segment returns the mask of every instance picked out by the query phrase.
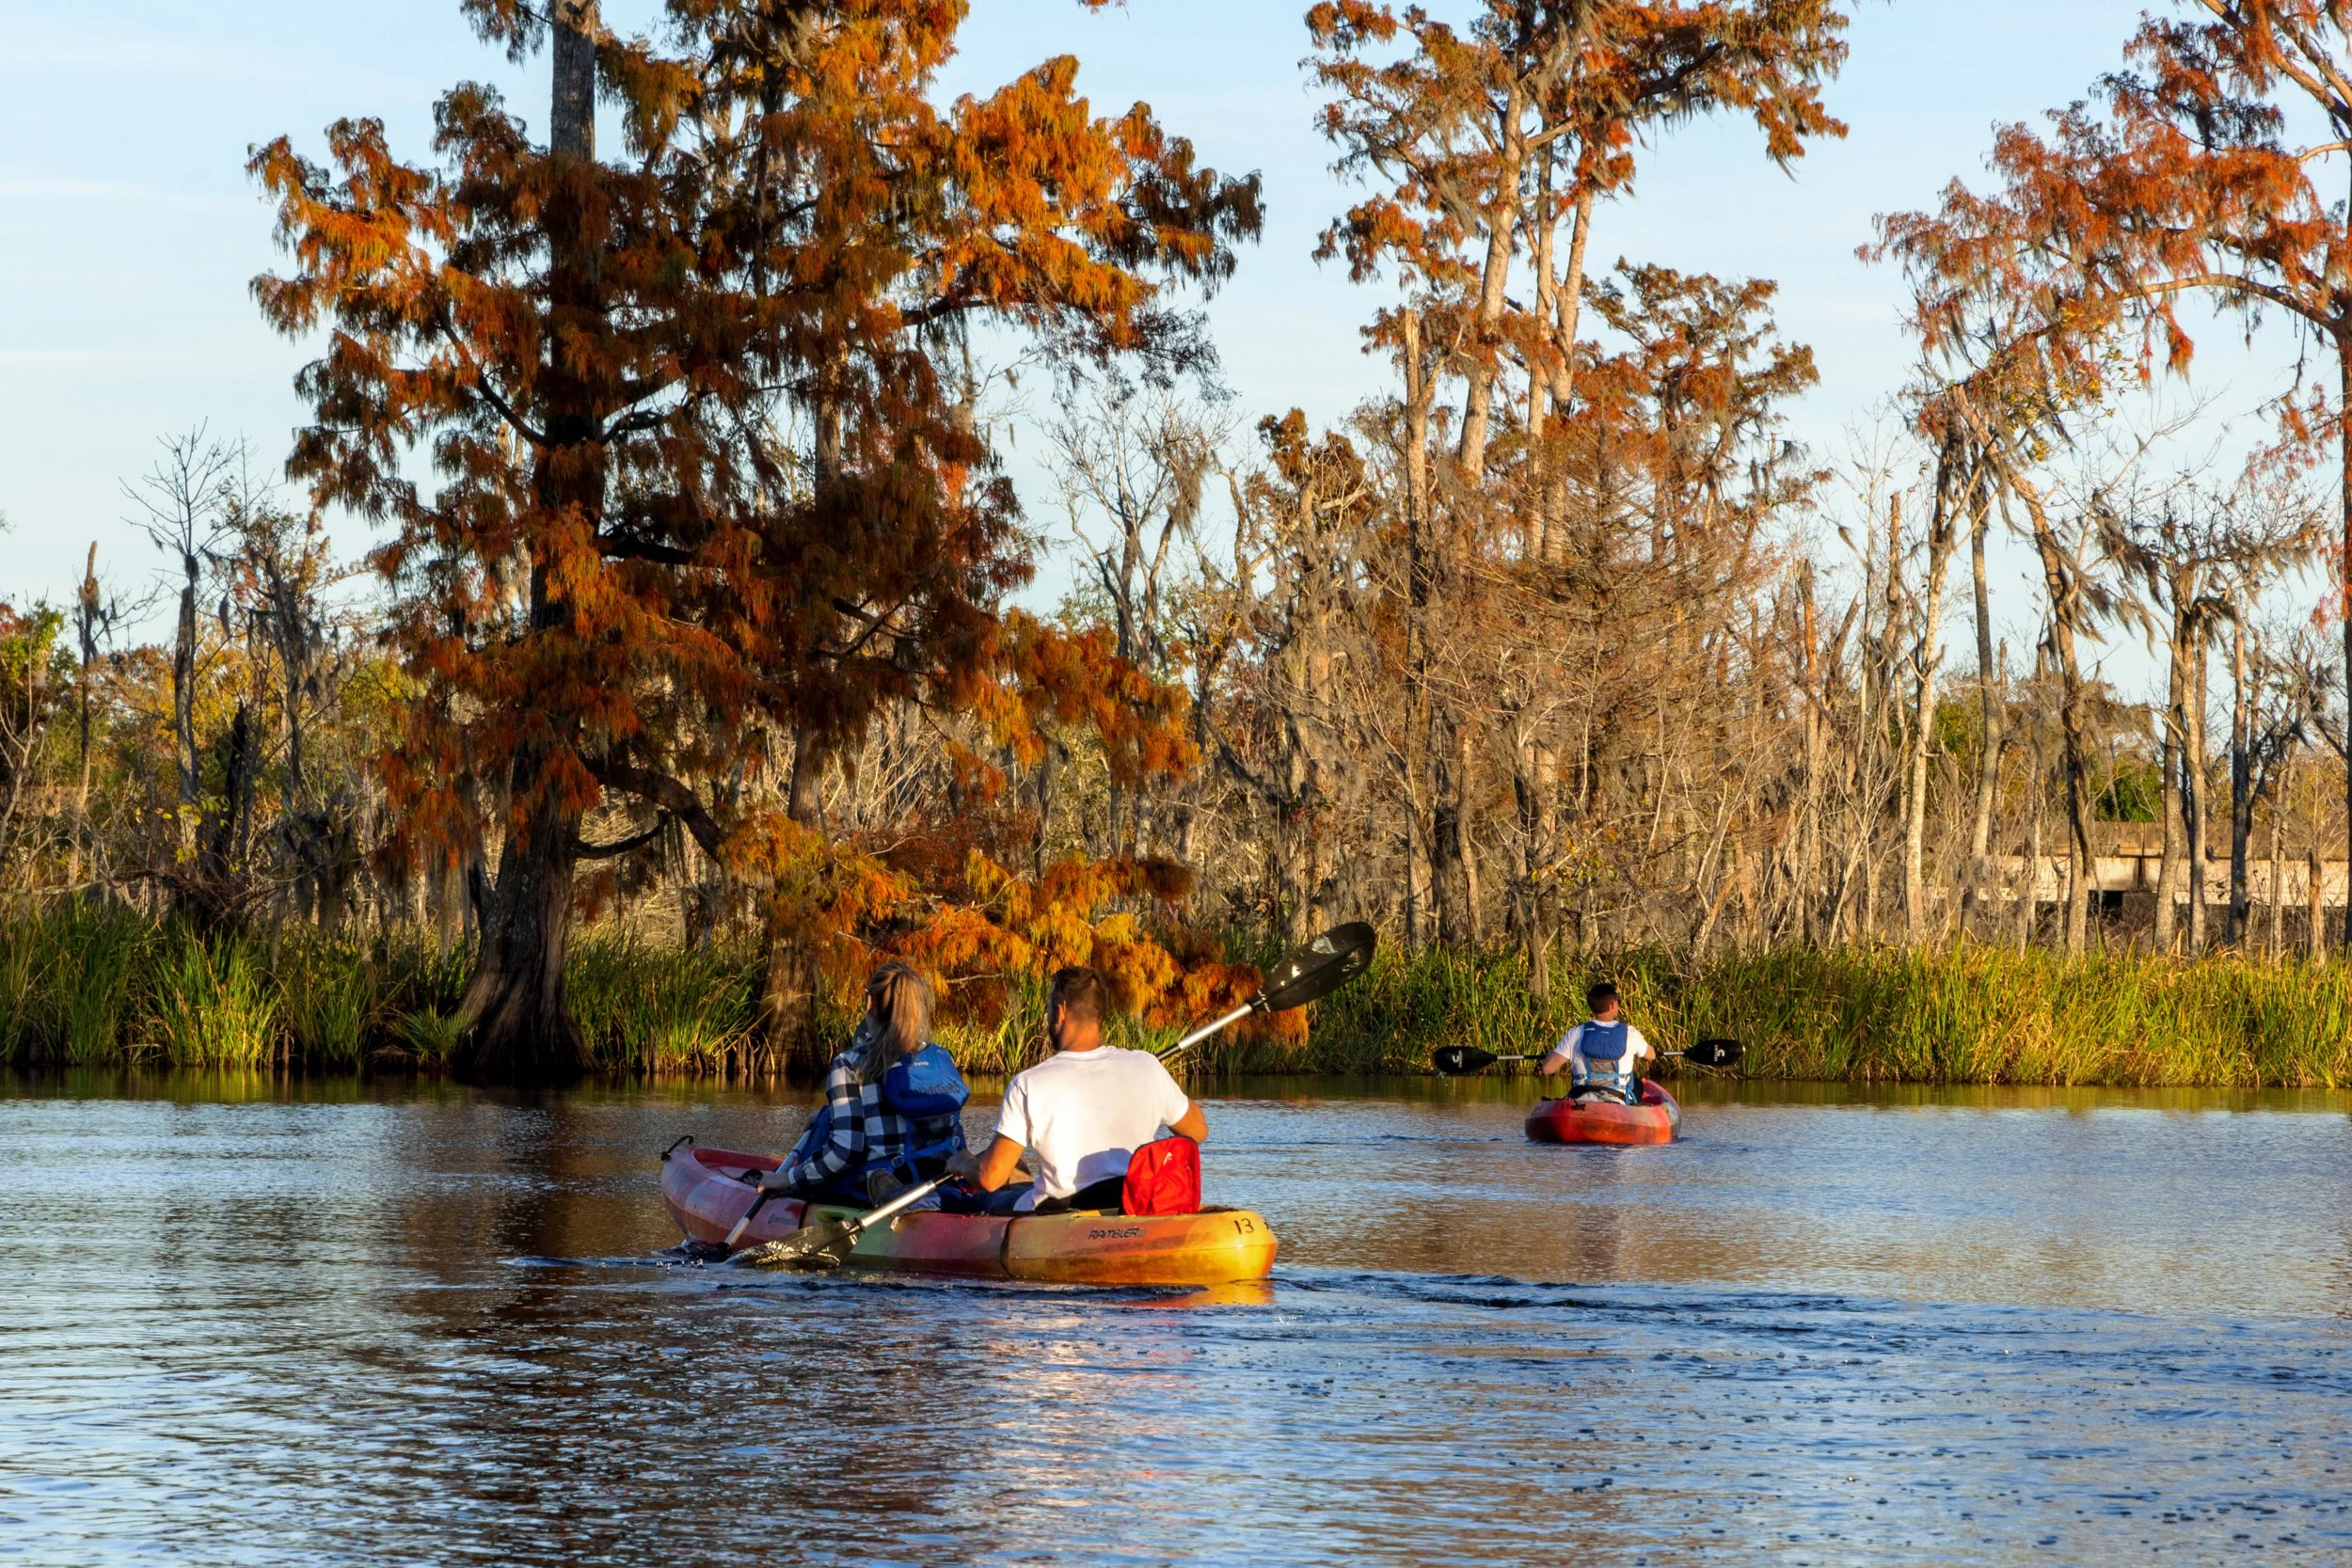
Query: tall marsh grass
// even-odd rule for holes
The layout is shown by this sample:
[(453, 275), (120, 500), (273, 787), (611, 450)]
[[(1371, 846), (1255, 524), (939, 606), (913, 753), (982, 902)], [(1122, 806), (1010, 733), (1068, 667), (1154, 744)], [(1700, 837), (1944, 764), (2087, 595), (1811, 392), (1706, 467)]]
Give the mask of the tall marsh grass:
[(757, 954), (746, 945), (709, 944), (694, 948), (662, 948), (630, 936), (593, 934), (576, 945), (565, 973), (565, 985), (572, 1010), (596, 1062), (618, 1069), (700, 1074), (721, 1074), (758, 1068), (759, 966)]
[(247, 944), (236, 942), (207, 942), (182, 932), (152, 971), (148, 1037), (139, 1054), (153, 1053), (176, 1067), (248, 1069), (271, 1064), (280, 1053), (279, 996), (277, 988), (265, 980)]
[[(2278, 965), (2222, 957), (2189, 962), (2110, 954), (2082, 958), (1969, 945), (1921, 950), (1792, 950), (1684, 964), (1657, 952), (1564, 960), (1550, 1006), (1534, 1004), (1518, 956), (1384, 952), (1365, 976), (1315, 1007), (1308, 1044), (1286, 1048), (1243, 1036), (1210, 1043), (1192, 1066), (1196, 1072), (1425, 1072), (1438, 1046), (1465, 1043), (1504, 1054), (1541, 1051), (1581, 1018), (1583, 985), (1604, 974), (1622, 988), (1629, 1016), (1663, 1050), (1713, 1035), (1744, 1040), (1746, 1076), (1839, 1082), (2335, 1087), (2352, 1085), (2352, 967)], [(326, 939), (299, 928), (241, 941), (205, 941), (124, 910), (74, 906), (0, 919), (0, 1059), (57, 1065), (436, 1069), (450, 1058), (470, 955), (414, 938)], [(760, 957), (749, 942), (671, 949), (624, 935), (592, 931), (577, 944), (566, 983), (596, 1066), (615, 1072), (692, 1075), (772, 1071), (778, 1065), (757, 1042)], [(946, 1018), (936, 1035), (973, 1073), (1010, 1073), (1037, 1058), (1045, 997), (1041, 982), (1014, 983), (991, 1020)], [(1176, 1034), (1120, 1019), (1110, 1031), (1117, 1044), (1164, 1048)], [(829, 1008), (819, 1022), (827, 1042), (846, 1042), (854, 1019)]]
[(1308, 1047), (1279, 1055), (1243, 1044), (1224, 1053), (1227, 1069), (1425, 1071), (1438, 1046), (1462, 1043), (1502, 1053), (1542, 1051), (1582, 1017), (1581, 993), (1589, 980), (1607, 976), (1623, 990), (1626, 1013), (1661, 1051), (1711, 1036), (1738, 1038), (1749, 1047), (1740, 1072), (1752, 1077), (1849, 1082), (2327, 1087), (2352, 1085), (2352, 969), (2269, 963), (2222, 956), (2189, 961), (2114, 953), (2082, 957), (1970, 944), (1915, 950), (1787, 950), (1682, 966), (1658, 952), (1565, 962), (1550, 1006), (1533, 1004), (1520, 958), (1425, 953), (1406, 961), (1385, 954), (1360, 982), (1319, 1005)]

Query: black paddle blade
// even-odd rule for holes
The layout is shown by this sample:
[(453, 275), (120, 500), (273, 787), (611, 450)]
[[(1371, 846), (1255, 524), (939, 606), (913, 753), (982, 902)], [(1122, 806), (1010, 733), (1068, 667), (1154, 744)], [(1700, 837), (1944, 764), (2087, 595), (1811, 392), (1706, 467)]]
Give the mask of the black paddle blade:
[(1265, 976), (1258, 1004), (1267, 1011), (1288, 1010), (1320, 998), (1364, 971), (1371, 962), (1377, 938), (1372, 926), (1359, 922), (1343, 925), (1318, 936), (1277, 964)]
[(1711, 1068), (1728, 1066), (1738, 1062), (1744, 1054), (1744, 1045), (1737, 1039), (1716, 1037), (1697, 1040), (1685, 1053), (1685, 1059), (1695, 1065)]
[(1434, 1053), (1433, 1061), (1438, 1073), (1450, 1075), (1476, 1071), (1493, 1064), (1499, 1059), (1495, 1054), (1476, 1048), (1456, 1046), (1440, 1049)]

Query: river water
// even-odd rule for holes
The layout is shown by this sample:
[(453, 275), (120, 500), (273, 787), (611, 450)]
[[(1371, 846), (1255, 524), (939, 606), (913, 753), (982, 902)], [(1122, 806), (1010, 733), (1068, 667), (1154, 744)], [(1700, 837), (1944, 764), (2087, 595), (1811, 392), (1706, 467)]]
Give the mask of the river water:
[(675, 1262), (653, 1156), (676, 1132), (732, 1148), (780, 1148), (804, 1116), (803, 1094), (634, 1086), (527, 1100), (432, 1085), (119, 1078), (0, 1080), (0, 1563), (1337, 1563), (1343, 1564), (2342, 1563), (2352, 1560), (2352, 1097), (2075, 1091), (1853, 1091), (1761, 1084), (1692, 1088), (1682, 1143), (1647, 1149), (1544, 1148), (1521, 1138), (1521, 1085), (1238, 1084), (1206, 1099), (1210, 1198), (1263, 1212), (1282, 1242), (1273, 1286), (1236, 1292), (1104, 1291), (761, 1274)]

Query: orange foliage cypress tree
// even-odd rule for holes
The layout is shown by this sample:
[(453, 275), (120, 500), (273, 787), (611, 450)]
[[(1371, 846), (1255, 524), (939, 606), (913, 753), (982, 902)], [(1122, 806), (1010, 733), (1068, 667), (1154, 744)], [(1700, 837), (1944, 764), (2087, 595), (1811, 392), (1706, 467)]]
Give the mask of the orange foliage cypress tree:
[[(1261, 219), (1256, 182), (1207, 170), (1141, 106), (1102, 119), (1074, 92), (1075, 61), (1053, 58), (983, 100), (932, 101), (967, 8), (951, 0), (670, 0), (658, 38), (619, 40), (601, 27), (592, 0), (561, 0), (548, 18), (514, 0), (464, 0), (480, 31), (519, 57), (553, 36), (552, 131), (542, 145), (489, 87), (461, 84), (437, 104), (435, 166), (401, 162), (375, 120), (338, 121), (323, 166), (280, 138), (253, 153), (294, 267), (254, 283), (265, 317), (289, 335), (326, 329), (326, 353), (297, 381), (315, 412), (289, 464), (317, 497), (389, 526), (374, 562), (398, 591), (389, 636), (419, 688), (386, 773), (416, 842), (458, 842), (494, 817), (503, 836), (478, 964), (463, 1003), (464, 1069), (490, 1078), (560, 1076), (583, 1062), (562, 982), (578, 862), (620, 848), (581, 839), (583, 815), (607, 799), (635, 800), (684, 824), (706, 850), (767, 878), (805, 863), (819, 768), (893, 699), (986, 708), (1043, 656), (999, 603), (1030, 571), (1014, 498), (941, 357), (984, 323), (1034, 334), (1066, 356), (1138, 357), (1169, 374), (1206, 356), (1195, 320), (1168, 307), (1168, 280), (1215, 286)], [(777, 830), (725, 821), (698, 783), (768, 761), (768, 736), (791, 736), (793, 850), (780, 859), (746, 847)], [(596, 155), (593, 108), (615, 108), (627, 143), (619, 158)], [(424, 448), (438, 483), (421, 485), (403, 461)], [(1104, 692), (1126, 677), (1098, 661), (1087, 673)]]

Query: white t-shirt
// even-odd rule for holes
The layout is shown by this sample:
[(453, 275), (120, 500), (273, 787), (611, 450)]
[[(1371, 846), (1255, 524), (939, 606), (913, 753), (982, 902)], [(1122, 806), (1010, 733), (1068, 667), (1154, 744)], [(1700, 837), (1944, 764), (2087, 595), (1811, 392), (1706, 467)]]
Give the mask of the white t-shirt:
[[(1570, 1030), (1554, 1049), (1552, 1053), (1566, 1057), (1574, 1080), (1581, 1081), (1590, 1073), (1591, 1064), (1581, 1050), (1587, 1025), (1580, 1024)], [(1625, 1040), (1635, 1065), (1655, 1056), (1654, 1049), (1637, 1028), (1627, 1022)], [(1620, 1070), (1613, 1064), (1609, 1070)]]
[(1102, 1046), (1084, 1052), (1061, 1052), (1014, 1076), (1006, 1088), (996, 1131), (1036, 1153), (1038, 1171), (1030, 1191), (1019, 1202), (1025, 1212), (1048, 1197), (1067, 1197), (1092, 1182), (1124, 1174), (1132, 1151), (1184, 1117), (1191, 1103), (1159, 1058), (1144, 1052)]

